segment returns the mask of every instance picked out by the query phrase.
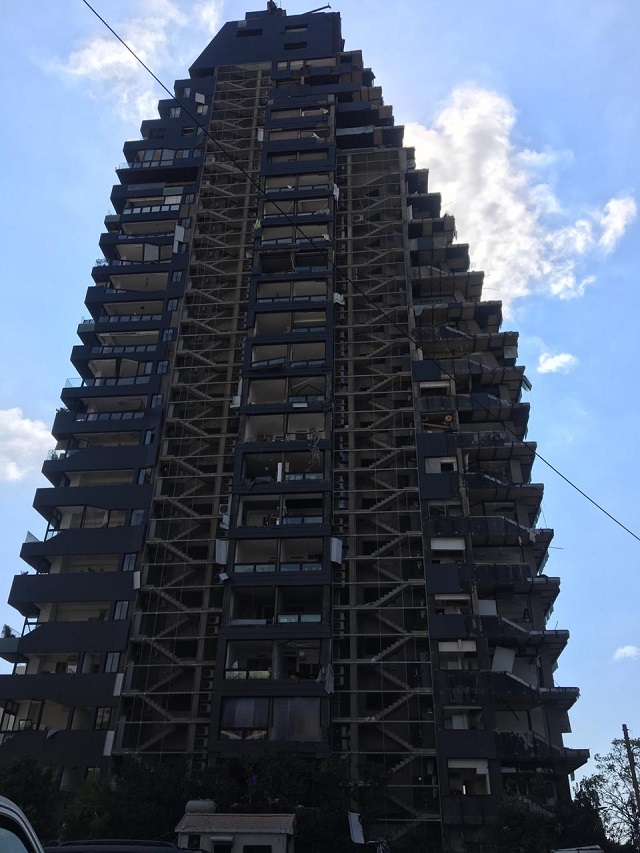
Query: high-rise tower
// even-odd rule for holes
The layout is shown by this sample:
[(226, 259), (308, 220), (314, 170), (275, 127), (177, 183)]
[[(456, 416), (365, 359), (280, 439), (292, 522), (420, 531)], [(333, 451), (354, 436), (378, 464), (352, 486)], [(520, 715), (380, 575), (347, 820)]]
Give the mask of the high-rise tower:
[(470, 272), (467, 246), (454, 244), (455, 226), (428, 185), (359, 51), (343, 52), (339, 14), (321, 12), (289, 17), (271, 2), (266, 10), (225, 25), (159, 108), (160, 118), (142, 123), (142, 140), (127, 143), (117, 185), (86, 303), (92, 319), (81, 324), (71, 359), (80, 377), (65, 388), (52, 431), (58, 445), (42, 468), (53, 487), (37, 491), (34, 506), (48, 523), (43, 540), (25, 541), (21, 556), (33, 570), (14, 579), (9, 602), (26, 617), (23, 635), (0, 639), (0, 655), (16, 664), (14, 674), (0, 678), (0, 760), (30, 753), (57, 769), (61, 789), (72, 792), (88, 773), (107, 771), (112, 754), (132, 754), (153, 762), (184, 754), (196, 772), (225, 759), (291, 751), (317, 761), (336, 753), (351, 757), (354, 774), (365, 761), (385, 767), (389, 782), (381, 829), (393, 838), (418, 825), (436, 845), (443, 829), (448, 850), (473, 850), (504, 792), (556, 801), (568, 795), (567, 776), (587, 755), (561, 743), (578, 690), (554, 686), (553, 669), (568, 632), (544, 628), (560, 582), (542, 573), (552, 532), (536, 527), (543, 487), (530, 481), (535, 444), (525, 441), (529, 407), (520, 401), (525, 372), (516, 363), (517, 333), (501, 331), (501, 303), (481, 301), (482, 272)]

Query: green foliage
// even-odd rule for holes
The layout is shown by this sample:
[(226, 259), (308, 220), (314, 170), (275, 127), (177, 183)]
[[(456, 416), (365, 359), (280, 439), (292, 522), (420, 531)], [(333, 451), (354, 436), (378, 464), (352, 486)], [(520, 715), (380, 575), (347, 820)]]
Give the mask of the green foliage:
[(107, 781), (101, 778), (86, 780), (79, 790), (72, 803), (65, 812), (62, 833), (65, 839), (80, 839), (103, 838), (109, 835), (110, 806), (111, 790)]
[(0, 794), (15, 802), (26, 814), (40, 838), (49, 839), (55, 835), (55, 816), (58, 803), (58, 793), (48, 770), (42, 768), (33, 758), (25, 757), (8, 762), (0, 767)]
[(311, 853), (332, 849), (332, 853), (353, 853), (346, 813), (354, 807), (360, 809), (365, 829), (380, 815), (385, 784), (384, 777), (377, 769), (364, 768), (362, 781), (357, 786), (350, 780), (349, 765), (344, 761), (332, 760), (323, 764), (288, 755), (262, 758), (254, 764), (241, 764), (235, 761), (224, 762), (195, 777), (188, 777), (182, 764), (156, 769), (132, 758), (118, 760), (111, 781), (99, 779), (87, 780), (66, 812), (63, 833), (65, 839), (118, 837), (125, 838), (170, 839), (189, 799), (213, 799), (220, 812), (293, 813), (297, 814), (299, 849)]
[(133, 758), (124, 758), (117, 761), (114, 777), (109, 782), (102, 780), (87, 780), (80, 788), (75, 799), (65, 814), (63, 833), (65, 839), (109, 837), (113, 838), (154, 839), (172, 838), (176, 824), (184, 812), (185, 805), (189, 797), (188, 782), (183, 764), (153, 768)]
[[(631, 850), (640, 850), (640, 825), (624, 739), (613, 739), (610, 753), (595, 756), (597, 773), (587, 778), (583, 782), (597, 799), (599, 810), (607, 838), (617, 844), (629, 844)], [(630, 743), (636, 764), (640, 764), (640, 739), (632, 739)]]
[(553, 847), (558, 836), (559, 825), (556, 815), (527, 799), (517, 796), (504, 796), (498, 809), (496, 821), (491, 833), (491, 840), (498, 850), (510, 853), (547, 853)]
[(579, 783), (574, 793), (573, 803), (562, 804), (557, 811), (561, 822), (561, 830), (560, 847), (572, 847), (598, 845), (607, 850), (607, 840), (600, 813), (601, 807), (597, 790), (590, 779), (585, 779)]

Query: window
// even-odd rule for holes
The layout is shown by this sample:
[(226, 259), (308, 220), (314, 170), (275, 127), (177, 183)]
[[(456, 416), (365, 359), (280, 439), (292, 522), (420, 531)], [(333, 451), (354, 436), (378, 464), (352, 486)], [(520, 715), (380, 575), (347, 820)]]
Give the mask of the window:
[(328, 152), (326, 148), (321, 149), (315, 149), (308, 151), (304, 150), (272, 153), (268, 155), (268, 163), (281, 163), (302, 161), (322, 160), (328, 158)]
[(137, 553), (128, 553), (123, 556), (122, 571), (134, 571), (136, 567), (137, 557)]
[(182, 97), (185, 98), (189, 98), (191, 94), (191, 89), (190, 87), (186, 87), (182, 89)]
[(206, 115), (208, 111), (208, 105), (204, 104), (198, 104), (196, 108), (196, 114), (199, 115)]
[(427, 504), (428, 515), (432, 518), (458, 517), (462, 517), (462, 507), (459, 501), (444, 502), (438, 501), (429, 501)]
[(118, 671), (120, 658), (120, 652), (108, 652), (105, 659), (104, 670), (105, 673), (114, 673)]
[(450, 759), (447, 761), (450, 793), (464, 796), (473, 795), (490, 795), (488, 763), (487, 759)]
[(162, 406), (163, 402), (163, 394), (156, 394), (151, 397), (151, 401), (150, 406), (152, 408), (157, 408)]
[(130, 526), (138, 526), (144, 523), (145, 511), (144, 509), (135, 509), (131, 511), (131, 515)]
[[(173, 271), (171, 275), (171, 282), (174, 283), (178, 283), (182, 281), (183, 273), (183, 272), (179, 270), (177, 271)], [(171, 310), (175, 310), (173, 309), (168, 309)]]
[(174, 118), (179, 117), (181, 113), (181, 108), (179, 107), (172, 107), (170, 110), (169, 117)]
[(305, 742), (321, 740), (320, 709), (320, 699), (312, 698), (274, 698), (273, 703), (273, 720), (269, 735), (271, 740), (279, 740)]
[(144, 435), (144, 439), (143, 441), (144, 445), (150, 445), (154, 443), (155, 437), (155, 430), (150, 429), (145, 431)]
[(164, 342), (168, 342), (173, 341), (174, 337), (174, 329), (170, 328), (171, 329), (165, 329), (162, 334), (162, 341)]
[(116, 601), (114, 609), (114, 620), (117, 621), (126, 619), (128, 614), (129, 605), (129, 601)]
[(272, 845), (268, 844), (262, 844), (258, 845), (250, 844), (244, 844), (243, 847), (243, 853), (272, 853)]
[(223, 700), (220, 735), (222, 739), (266, 739), (269, 717), (269, 698), (231, 698)]
[(166, 374), (168, 371), (168, 361), (166, 360), (162, 360), (157, 362), (157, 373), (160, 374)]
[(167, 302), (167, 310), (169, 311), (173, 311), (177, 310), (178, 304), (178, 300), (176, 299), (169, 299)]
[(453, 472), (457, 471), (457, 461), (456, 457), (435, 457), (425, 459), (425, 472), (428, 474), (432, 474), (449, 472)]
[(195, 198), (195, 193), (187, 193), (185, 196), (184, 200), (186, 204), (190, 204), (194, 202)]
[(297, 24), (299, 25), (293, 25), (285, 26), (285, 33), (294, 33), (305, 32), (309, 29), (307, 25)]
[(97, 707), (94, 725), (94, 730), (107, 730), (110, 724), (112, 709), (111, 707)]
[(32, 844), (28, 843), (26, 837), (22, 837), (20, 829), (13, 824), (13, 821), (5, 818), (0, 818), (0, 849), (6, 853), (29, 853), (33, 848)]
[(298, 42), (293, 42), (285, 43), (284, 48), (286, 50), (296, 50), (303, 49), (307, 47), (307, 41), (300, 41)]
[(247, 28), (239, 28), (236, 32), (236, 37), (251, 37), (258, 36), (262, 35), (262, 28), (255, 28), (251, 29)]

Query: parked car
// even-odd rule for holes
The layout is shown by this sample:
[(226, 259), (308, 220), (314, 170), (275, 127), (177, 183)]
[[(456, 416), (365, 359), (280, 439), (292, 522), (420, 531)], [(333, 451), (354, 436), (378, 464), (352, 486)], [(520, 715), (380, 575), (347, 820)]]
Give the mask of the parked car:
[(0, 796), (0, 852), (5, 853), (43, 853), (43, 849), (30, 823), (20, 808), (11, 801)]

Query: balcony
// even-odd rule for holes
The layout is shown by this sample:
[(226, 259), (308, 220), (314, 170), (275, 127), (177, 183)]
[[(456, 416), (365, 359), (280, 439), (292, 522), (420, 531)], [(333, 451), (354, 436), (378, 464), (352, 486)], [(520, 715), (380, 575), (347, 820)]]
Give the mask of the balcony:
[(63, 449), (50, 451), (42, 469), (43, 474), (54, 483), (59, 482), (61, 473), (100, 471), (118, 470), (147, 467), (153, 464), (157, 449), (151, 445), (134, 444), (130, 446), (100, 446), (83, 448)]
[(323, 334), (326, 330), (326, 311), (307, 310), (294, 312), (280, 311), (273, 313), (257, 312), (255, 316), (254, 331), (255, 336), (282, 336), (292, 334)]
[(310, 343), (255, 345), (250, 350), (250, 361), (245, 367), (255, 370), (281, 370), (287, 368), (322, 368), (326, 366), (326, 346), (324, 340)]
[(255, 584), (264, 578), (265, 583), (274, 584), (273, 574), (285, 576), (278, 579), (279, 584), (286, 580), (295, 584), (313, 582), (320, 572), (327, 571), (322, 559), (324, 543), (322, 538), (310, 538), (298, 539), (289, 537), (280, 539), (245, 539), (235, 541), (235, 560), (232, 568), (236, 583)]
[(130, 600), (135, 596), (134, 582), (137, 578), (133, 572), (74, 572), (59, 574), (19, 575), (14, 578), (9, 596), (8, 603), (26, 617), (37, 616), (43, 603), (84, 602), (101, 601)]
[(295, 640), (256, 640), (229, 640), (227, 644), (225, 674), (225, 681), (268, 681), (315, 682), (320, 672), (320, 640), (305, 640), (303, 649)]
[(495, 563), (467, 565), (439, 563), (429, 563), (424, 567), (428, 592), (436, 593), (452, 593), (467, 592), (474, 586), (478, 587), (479, 592), (489, 592), (506, 589), (514, 593), (521, 592), (536, 592), (552, 600), (558, 595), (560, 579), (536, 574), (529, 563)]
[(549, 763), (562, 766), (565, 773), (572, 773), (589, 760), (589, 749), (572, 749), (559, 745), (554, 744), (531, 731), (520, 731), (514, 732), (500, 731), (496, 733), (497, 748), (503, 763), (513, 763), (530, 762), (534, 764)]
[(234, 574), (249, 574), (272, 573), (278, 572), (287, 573), (314, 573), (323, 571), (323, 564), (319, 561), (307, 561), (303, 562), (264, 563), (265, 562), (254, 563), (238, 563), (234, 564), (233, 569)]
[(49, 701), (68, 706), (105, 705), (110, 704), (118, 693), (119, 676), (115, 673), (67, 673), (62, 674), (50, 673), (4, 675), (0, 680), (0, 700), (41, 700), (45, 695)]
[(100, 529), (67, 529), (59, 531), (45, 541), (41, 541), (32, 536), (26, 540), (21, 549), (20, 556), (29, 565), (40, 572), (48, 572), (50, 567), (50, 559), (58, 556), (92, 554), (120, 554), (141, 550), (144, 539), (145, 525), (138, 526)]
[(36, 623), (30, 630), (19, 638), (0, 638), (0, 656), (13, 663), (27, 659), (30, 655), (51, 654), (66, 652), (76, 652), (80, 649), (98, 652), (117, 651), (125, 648), (129, 629), (129, 620), (123, 620), (118, 622), (108, 621), (103, 622), (79, 621)]
[[(107, 485), (72, 486), (52, 488), (41, 488), (36, 490), (33, 506), (46, 520), (51, 520), (54, 511), (67, 508), (71, 511), (78, 507), (87, 507), (96, 508), (92, 513), (88, 509), (75, 511), (68, 520), (68, 529), (106, 528), (124, 526), (127, 520), (124, 516), (120, 519), (110, 518), (108, 512), (146, 507), (150, 504), (152, 489), (151, 484)], [(56, 528), (55, 533), (64, 532)]]
[(548, 702), (564, 710), (568, 710), (579, 698), (579, 689), (575, 687), (541, 687), (527, 682), (507, 672), (497, 672), (462, 670), (443, 670), (434, 672), (435, 684), (442, 702), (454, 704), (469, 704), (484, 699), (495, 701), (502, 697), (507, 697), (510, 706), (517, 710), (526, 710)]
[(267, 282), (258, 282), (256, 286), (256, 304), (265, 304), (286, 303), (290, 302), (303, 303), (325, 302), (327, 298), (327, 282), (323, 279), (316, 280), (290, 280)]
[(105, 740), (109, 732), (83, 729), (67, 730), (60, 730), (44, 727), (40, 729), (27, 729), (20, 731), (0, 733), (0, 752), (3, 761), (41, 755), (47, 755), (47, 762), (61, 767), (68, 766), (70, 756), (75, 756), (78, 763), (83, 767), (99, 767), (104, 764)]

